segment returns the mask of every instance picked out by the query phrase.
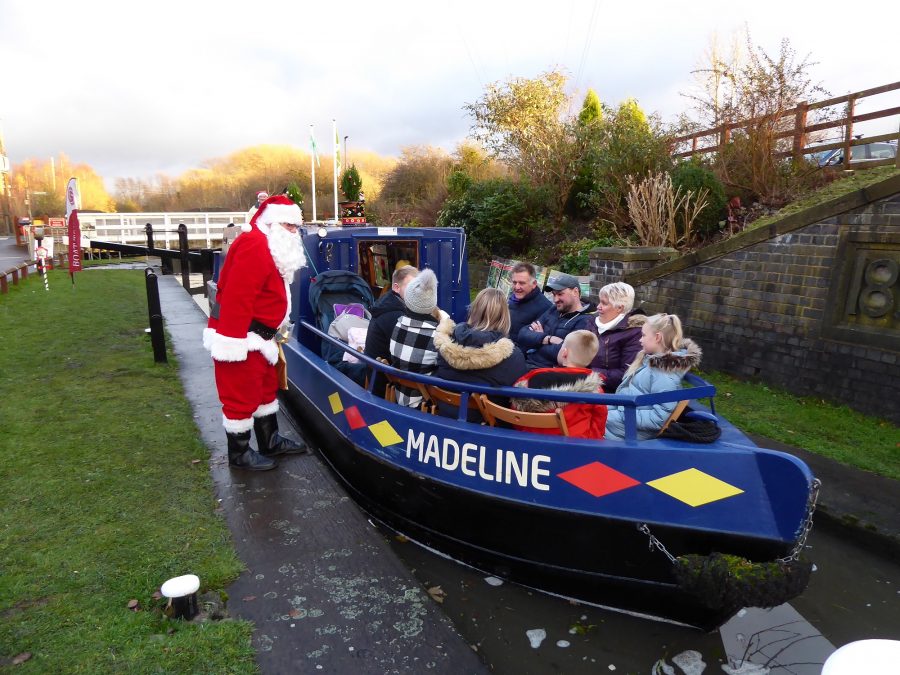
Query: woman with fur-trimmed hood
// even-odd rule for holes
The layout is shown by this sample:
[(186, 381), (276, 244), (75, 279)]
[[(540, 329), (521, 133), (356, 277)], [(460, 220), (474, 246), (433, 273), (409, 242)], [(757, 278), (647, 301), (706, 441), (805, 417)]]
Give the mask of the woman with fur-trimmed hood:
[[(626, 372), (622, 382), (615, 393), (632, 396), (678, 390), (685, 374), (700, 363), (702, 352), (698, 345), (691, 340), (683, 337), (680, 319), (672, 314), (658, 314), (648, 318), (642, 326), (641, 344), (642, 350)], [(638, 407), (636, 411), (637, 437), (641, 440), (655, 437), (676, 406), (676, 401), (648, 406)], [(623, 440), (625, 435), (624, 408), (620, 406), (609, 407), (605, 438), (615, 440)]]
[[(470, 307), (467, 322), (458, 325), (448, 318), (443, 319), (434, 334), (434, 345), (438, 352), (438, 364), (433, 376), (451, 381), (472, 383), (493, 386), (510, 386), (528, 370), (521, 350), (507, 337), (510, 325), (510, 315), (505, 295), (497, 289), (487, 288), (478, 294)], [(456, 416), (457, 412), (441, 404), (441, 413), (447, 416)], [(480, 415), (475, 410), (469, 410), (470, 421), (481, 421)], [(509, 401), (497, 401), (504, 405)]]

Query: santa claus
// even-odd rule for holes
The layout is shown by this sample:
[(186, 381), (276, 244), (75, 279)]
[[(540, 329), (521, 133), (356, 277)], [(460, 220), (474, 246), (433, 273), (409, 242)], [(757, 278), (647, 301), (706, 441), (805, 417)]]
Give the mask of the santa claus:
[[(273, 456), (306, 452), (307, 447), (279, 435), (276, 414), (279, 407), (277, 396), (279, 381), (275, 366), (279, 357), (279, 347), (275, 340), (279, 328), (287, 324), (290, 314), (290, 284), (296, 271), (306, 264), (299, 231), (303, 216), (299, 207), (283, 194), (266, 199), (230, 247), (218, 280), (216, 303), (204, 333), (204, 344), (214, 359), (216, 385), (222, 406), (230, 466), (248, 470), (268, 470), (277, 466)], [(259, 449), (258, 453), (250, 444), (251, 429), (255, 430)]]

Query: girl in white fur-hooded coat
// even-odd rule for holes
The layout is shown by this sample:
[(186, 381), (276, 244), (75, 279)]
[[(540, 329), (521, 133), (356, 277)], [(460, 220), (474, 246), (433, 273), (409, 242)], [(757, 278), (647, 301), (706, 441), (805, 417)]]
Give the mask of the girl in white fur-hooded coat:
[[(702, 352), (698, 345), (691, 340), (683, 337), (681, 321), (677, 316), (669, 314), (658, 314), (648, 318), (642, 327), (641, 350), (626, 372), (615, 393), (632, 396), (678, 390), (685, 374), (700, 363)], [(654, 438), (676, 406), (676, 402), (637, 407), (636, 422), (638, 439)], [(625, 435), (624, 408), (620, 406), (610, 406), (607, 417), (605, 439), (622, 440)]]
[[(523, 353), (509, 338), (510, 315), (505, 295), (497, 289), (487, 288), (478, 293), (470, 308), (467, 323), (456, 325), (449, 317), (442, 320), (434, 334), (434, 345), (438, 352), (438, 363), (434, 375), (446, 380), (496, 386), (510, 386), (528, 370)], [(450, 416), (456, 416), (456, 411), (441, 405), (441, 413)], [(477, 411), (469, 411), (470, 421), (481, 421)], [(504, 405), (509, 401), (498, 401)]]

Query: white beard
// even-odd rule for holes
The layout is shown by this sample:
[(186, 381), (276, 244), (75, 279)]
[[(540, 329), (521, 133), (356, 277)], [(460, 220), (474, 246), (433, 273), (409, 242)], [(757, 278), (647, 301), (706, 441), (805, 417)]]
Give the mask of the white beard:
[(278, 224), (271, 224), (268, 236), (268, 244), (271, 255), (280, 274), (287, 282), (291, 282), (295, 272), (306, 264), (306, 260), (302, 247), (302, 241), (299, 232), (290, 232)]

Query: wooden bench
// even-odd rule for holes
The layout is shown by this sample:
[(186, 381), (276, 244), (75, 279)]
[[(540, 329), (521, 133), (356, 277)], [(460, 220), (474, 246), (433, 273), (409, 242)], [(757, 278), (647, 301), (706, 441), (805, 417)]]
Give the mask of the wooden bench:
[(570, 436), (562, 408), (556, 408), (554, 412), (540, 413), (524, 412), (504, 407), (492, 401), (484, 394), (474, 394), (473, 396), (476, 400), (484, 418), (490, 426), (495, 426), (498, 419), (514, 426), (533, 429), (556, 429), (564, 436)]
[(683, 400), (678, 402), (675, 408), (663, 424), (657, 436), (661, 435), (669, 426), (672, 422), (677, 420), (682, 414), (688, 406), (690, 400)]
[[(446, 390), (435, 385), (426, 385), (426, 390), (433, 403), (432, 410), (432, 414), (438, 414), (438, 401), (454, 407), (458, 410), (460, 406), (462, 396), (460, 392)], [(477, 394), (471, 394), (468, 400), (467, 409), (482, 411), (476, 399)]]

